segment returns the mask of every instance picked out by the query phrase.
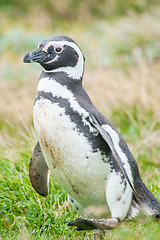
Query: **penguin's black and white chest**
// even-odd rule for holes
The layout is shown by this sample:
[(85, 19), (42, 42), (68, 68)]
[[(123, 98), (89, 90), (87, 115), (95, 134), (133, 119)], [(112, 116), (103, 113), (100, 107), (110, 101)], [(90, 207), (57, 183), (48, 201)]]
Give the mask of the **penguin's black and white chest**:
[[(79, 202), (85, 207), (95, 204), (101, 206), (105, 205), (105, 212), (106, 210), (105, 181), (109, 173), (110, 169), (107, 163), (107, 157), (102, 155), (100, 148), (95, 150), (89, 140), (97, 137), (97, 132), (87, 120), (88, 114), (86, 110), (80, 106), (74, 97), (73, 93), (64, 86), (58, 83), (53, 79), (42, 78), (39, 83), (37, 98), (34, 107), (34, 113), (33, 115), (35, 128), (45, 159), (49, 168), (52, 172), (56, 180), (65, 190), (68, 194)], [(86, 134), (85, 129), (88, 129), (88, 137)]]

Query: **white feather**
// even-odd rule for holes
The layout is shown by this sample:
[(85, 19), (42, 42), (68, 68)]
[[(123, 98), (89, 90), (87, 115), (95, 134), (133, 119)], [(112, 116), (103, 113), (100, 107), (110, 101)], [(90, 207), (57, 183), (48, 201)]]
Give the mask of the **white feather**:
[(121, 182), (121, 178), (120, 174), (113, 171), (109, 176), (106, 182), (106, 196), (107, 202), (111, 212), (112, 217), (118, 218), (122, 221), (124, 220), (128, 213), (130, 208), (132, 197), (132, 191), (129, 185), (127, 185), (125, 191), (124, 190), (125, 185)]
[(133, 179), (130, 165), (128, 162), (127, 156), (126, 155), (122, 150), (120, 146), (120, 141), (119, 137), (117, 133), (110, 125), (106, 124), (101, 126), (103, 127), (103, 129), (107, 132), (109, 133), (114, 145), (114, 147), (119, 155), (126, 171), (131, 182), (132, 183), (133, 183)]
[(67, 90), (67, 86), (63, 86), (59, 83), (53, 79), (47, 78), (41, 78), (38, 85), (38, 91), (43, 91), (47, 93), (48, 92), (52, 93), (52, 96), (55, 97), (62, 97), (63, 99), (67, 99), (70, 104), (70, 105), (74, 112), (75, 111), (79, 113), (79, 114), (82, 118), (84, 125), (88, 125), (90, 129), (90, 131), (95, 133), (96, 135), (96, 131), (95, 128), (91, 126), (91, 125), (86, 119), (89, 115), (89, 113), (83, 108), (82, 108), (76, 100), (72, 92), (68, 89)]

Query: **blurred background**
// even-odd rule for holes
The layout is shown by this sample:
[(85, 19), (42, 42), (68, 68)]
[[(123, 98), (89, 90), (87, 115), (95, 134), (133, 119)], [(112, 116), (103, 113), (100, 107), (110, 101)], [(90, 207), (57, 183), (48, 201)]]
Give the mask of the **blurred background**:
[[(32, 235), (26, 226), (30, 221), (26, 214), (26, 206), (18, 205), (22, 200), (19, 196), (19, 188), (25, 196), (26, 190), (31, 192), (28, 176), (28, 162), (36, 140), (32, 120), (32, 112), (38, 80), (42, 68), (37, 64), (23, 64), (23, 58), (25, 54), (37, 48), (38, 42), (44, 39), (58, 35), (67, 35), (76, 41), (85, 55), (86, 65), (84, 80), (84, 86), (95, 105), (118, 129), (124, 137), (137, 160), (141, 170), (141, 174), (146, 184), (160, 200), (160, 126), (160, 0), (67, 0), (56, 1), (52, 0), (38, 0), (0, 0), (0, 7), (0, 158), (1, 163), (0, 189), (2, 210), (1, 221), (2, 239), (7, 239), (8, 229), (13, 231), (10, 237), (20, 231), (19, 239), (23, 239), (20, 229), (25, 228), (30, 240)], [(147, 240), (148, 233), (152, 232), (148, 224), (146, 230), (139, 229), (136, 239), (142, 239), (143, 234)], [(28, 195), (28, 204), (34, 201), (43, 201), (30, 199)], [(117, 235), (120, 240), (120, 233), (116, 232), (112, 237)], [(59, 237), (64, 235), (63, 229), (61, 229)], [(63, 195), (60, 188), (56, 187), (55, 191), (59, 191)], [(130, 229), (138, 226), (127, 225)], [(13, 199), (13, 193), (18, 197)], [(19, 186), (12, 188), (14, 184)], [(155, 229), (154, 235), (158, 234)], [(62, 200), (65, 201), (62, 195)]]

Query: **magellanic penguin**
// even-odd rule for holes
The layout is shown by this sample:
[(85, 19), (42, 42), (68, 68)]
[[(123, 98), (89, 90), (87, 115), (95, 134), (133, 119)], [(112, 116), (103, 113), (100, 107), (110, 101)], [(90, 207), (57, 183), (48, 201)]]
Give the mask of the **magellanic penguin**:
[(39, 80), (37, 94), (34, 105), (33, 115), (34, 125), (38, 140), (32, 154), (29, 169), (30, 178), (33, 188), (40, 194), (46, 196), (48, 192), (49, 171), (53, 173), (55, 181), (68, 193), (70, 204), (85, 218), (79, 218), (68, 223), (69, 226), (76, 226), (76, 230), (91, 230), (95, 229), (110, 230), (117, 227), (123, 222), (131, 219), (141, 214), (147, 215), (159, 221), (160, 217), (160, 204), (153, 194), (147, 188), (140, 177), (137, 164), (126, 143), (113, 124), (100, 113), (93, 104), (82, 86), (82, 81), (84, 69), (84, 57), (78, 45), (70, 38), (66, 36), (57, 36), (52, 38), (41, 41), (38, 45), (37, 49), (25, 55), (24, 62), (28, 63), (33, 62), (38, 62), (42, 67), (42, 72)]

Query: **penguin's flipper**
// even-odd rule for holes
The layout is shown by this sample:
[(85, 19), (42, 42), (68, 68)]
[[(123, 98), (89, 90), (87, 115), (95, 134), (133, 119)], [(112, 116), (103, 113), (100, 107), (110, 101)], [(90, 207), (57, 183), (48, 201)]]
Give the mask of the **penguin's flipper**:
[(39, 142), (37, 140), (37, 142), (31, 156), (29, 167), (29, 174), (31, 183), (36, 192), (43, 196), (47, 196), (48, 195), (48, 191), (49, 173), (49, 169), (44, 158)]
[(91, 123), (97, 130), (102, 137), (108, 145), (111, 151), (113, 156), (118, 164), (123, 174), (131, 188), (134, 194), (136, 195), (136, 192), (131, 180), (130, 179), (128, 176), (128, 175), (125, 169), (122, 161), (120, 156), (117, 151), (115, 146), (114, 145), (114, 140), (112, 136), (103, 125), (101, 126), (95, 116), (91, 113), (90, 112), (90, 117), (89, 119)]

